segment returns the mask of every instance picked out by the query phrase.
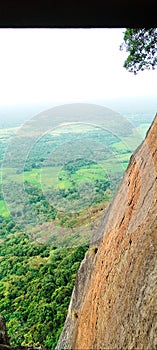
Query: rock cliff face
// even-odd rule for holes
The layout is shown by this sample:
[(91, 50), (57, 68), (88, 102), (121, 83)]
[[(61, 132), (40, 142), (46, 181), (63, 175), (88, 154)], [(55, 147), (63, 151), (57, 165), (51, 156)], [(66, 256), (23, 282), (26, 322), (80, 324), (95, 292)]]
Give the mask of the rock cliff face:
[(81, 265), (77, 276), (65, 325), (56, 349), (73, 349), (82, 350), (101, 349), (152, 350), (157, 349), (157, 319), (156, 315), (157, 305), (157, 192), (157, 115), (148, 132), (144, 141), (132, 156), (120, 187), (102, 222), (102, 231), (95, 236), (92, 244)]
[(0, 315), (0, 344), (10, 345), (9, 344), (9, 340), (6, 328), (6, 326), (4, 318)]

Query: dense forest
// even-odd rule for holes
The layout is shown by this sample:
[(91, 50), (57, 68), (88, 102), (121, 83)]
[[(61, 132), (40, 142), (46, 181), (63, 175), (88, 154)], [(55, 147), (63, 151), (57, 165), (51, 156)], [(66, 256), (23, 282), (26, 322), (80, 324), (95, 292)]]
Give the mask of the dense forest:
[(62, 248), (41, 244), (30, 240), (27, 234), (20, 232), (12, 220), (8, 219), (4, 220), (1, 216), (0, 221), (0, 240), (1, 244), (0, 255), (0, 313), (6, 318), (11, 345), (26, 345), (41, 346), (50, 349), (54, 349), (63, 326), (65, 320), (70, 299), (77, 271), (81, 261), (88, 247), (87, 245), (75, 247)]

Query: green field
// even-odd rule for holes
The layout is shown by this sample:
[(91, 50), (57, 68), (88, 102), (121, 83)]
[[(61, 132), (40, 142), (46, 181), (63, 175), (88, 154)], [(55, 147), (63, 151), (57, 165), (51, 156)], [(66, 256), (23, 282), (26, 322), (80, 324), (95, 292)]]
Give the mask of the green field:
[(4, 200), (0, 200), (0, 216), (8, 218), (6, 217), (10, 217), (8, 216), (10, 215), (8, 210), (5, 204), (5, 201)]
[[(94, 205), (105, 201), (109, 202), (114, 195), (117, 188), (128, 165), (131, 154), (141, 141), (150, 124), (146, 123), (139, 123), (138, 127), (132, 129), (132, 134), (129, 132), (127, 136), (118, 137), (104, 129), (79, 123), (75, 123), (70, 125), (63, 125), (50, 132), (35, 142), (26, 158), (25, 166), (22, 170), (18, 156), (18, 148), (24, 151), (25, 138), (18, 136), (18, 143), (13, 144), (13, 149), (10, 149), (9, 162), (3, 165), (4, 152), (9, 141), (18, 129), (16, 128), (6, 129), (0, 130), (1, 158), (1, 193), (7, 191), (7, 197), (5, 197), (11, 204), (9, 208), (10, 212), (16, 217), (20, 217), (22, 222), (24, 214), (30, 216), (30, 212), (34, 210), (37, 218), (37, 225), (49, 221), (66, 226), (76, 224), (77, 218), (69, 218), (68, 211), (72, 208), (83, 212)], [(1, 194), (0, 209), (0, 214), (4, 217), (8, 217), (9, 213), (3, 200), (3, 194)], [(23, 190), (27, 194), (27, 203), (22, 203)], [(26, 134), (26, 143), (29, 137)], [(63, 210), (63, 216), (59, 212)]]
[[(119, 139), (107, 131), (96, 128), (95, 129), (89, 125), (74, 124), (74, 125), (64, 125), (51, 132), (42, 139), (35, 143), (27, 158), (23, 171), (13, 167), (8, 167), (2, 163), (1, 174), (1, 188), (3, 180), (3, 186), (7, 186), (9, 191), (10, 182), (12, 184), (12, 188), (16, 188), (21, 185), (25, 187), (25, 183), (28, 183), (42, 191), (46, 195), (50, 192), (61, 202), (68, 194), (68, 200), (75, 204), (74, 198), (79, 196), (77, 190), (86, 183), (88, 187), (93, 186), (100, 195), (95, 197), (97, 201), (104, 200), (106, 191), (102, 191), (102, 184), (110, 179), (109, 191), (111, 199), (118, 185), (127, 166), (132, 153), (144, 136), (149, 124), (145, 123), (140, 125), (132, 130), (132, 135)], [(1, 154), (1, 159), (3, 158), (6, 145), (17, 130), (17, 128), (5, 129), (0, 130)], [(0, 206), (0, 214), (5, 217), (9, 215), (3, 200), (1, 197)], [(23, 138), (21, 141), (21, 147), (23, 147)], [(80, 157), (76, 157), (78, 151)], [(97, 187), (98, 181), (101, 186)], [(17, 159), (15, 159), (15, 163), (17, 166)], [(93, 154), (93, 161), (90, 159)], [(11, 157), (12, 164), (14, 164), (13, 160)], [(15, 154), (16, 148), (13, 154)]]

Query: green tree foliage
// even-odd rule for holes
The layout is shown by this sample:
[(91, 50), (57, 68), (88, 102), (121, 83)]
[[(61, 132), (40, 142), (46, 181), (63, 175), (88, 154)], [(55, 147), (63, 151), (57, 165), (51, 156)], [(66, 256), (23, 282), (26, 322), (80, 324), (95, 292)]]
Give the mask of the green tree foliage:
[(137, 74), (138, 71), (142, 71), (146, 69), (150, 69), (150, 68), (154, 69), (157, 64), (157, 29), (155, 28), (151, 28), (147, 29), (145, 28), (141, 28), (133, 29), (127, 28), (124, 33), (124, 40), (121, 46), (120, 47), (121, 50), (125, 48), (128, 53), (129, 51), (129, 54), (127, 58), (124, 63), (124, 67), (130, 72)]
[(17, 229), (11, 219), (5, 220), (0, 217), (0, 239), (1, 243), (0, 248), (0, 313), (5, 317), (10, 341), (13, 346), (25, 345), (30, 346), (41, 346), (47, 349), (54, 349), (56, 345), (64, 324), (77, 271), (86, 251), (89, 248), (86, 246), (59, 248), (38, 243), (30, 240), (28, 236)]

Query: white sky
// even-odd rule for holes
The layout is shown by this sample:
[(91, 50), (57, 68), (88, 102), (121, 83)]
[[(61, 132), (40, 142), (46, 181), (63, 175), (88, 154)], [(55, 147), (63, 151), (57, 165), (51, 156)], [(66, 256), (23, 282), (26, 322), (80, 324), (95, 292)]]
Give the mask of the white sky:
[(50, 102), (78, 102), (89, 101), (114, 97), (137, 96), (153, 96), (157, 95), (156, 83), (157, 81), (157, 70), (140, 72), (136, 77), (133, 73), (127, 72), (123, 67), (123, 63), (126, 56), (125, 52), (119, 50), (119, 47), (123, 40), (123, 35), (124, 29), (0, 29), (0, 104), (8, 104)]

